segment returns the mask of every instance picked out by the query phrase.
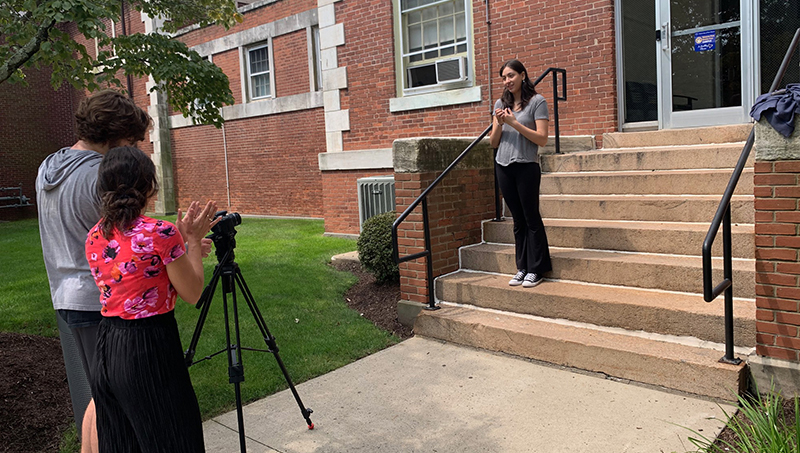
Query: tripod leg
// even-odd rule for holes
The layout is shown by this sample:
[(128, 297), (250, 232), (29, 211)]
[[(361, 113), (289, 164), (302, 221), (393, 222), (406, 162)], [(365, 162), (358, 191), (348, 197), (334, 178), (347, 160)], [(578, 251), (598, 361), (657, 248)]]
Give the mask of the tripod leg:
[(309, 429), (314, 429), (314, 425), (310, 418), (310, 414), (314, 411), (305, 407), (280, 357), (278, 348), (275, 339), (271, 334), (245, 282), (240, 270), (237, 265), (235, 272), (234, 277), (253, 316), (269, 349), (273, 354), (296, 401), (307, 424)]
[[(224, 317), (226, 332), (226, 338), (229, 375), (229, 382), (234, 385), (239, 433), (240, 449), (241, 453), (246, 453), (246, 445), (242, 402), (240, 385), (244, 380), (244, 375), (243, 366), (241, 361), (240, 334), (237, 303), (233, 277), (228, 271), (223, 276), (223, 297)], [(231, 343), (231, 338), (230, 319), (228, 311), (228, 300), (226, 294), (232, 293), (233, 318), (234, 326), (235, 343)]]
[(220, 277), (220, 273), (215, 270), (215, 272), (211, 280), (204, 290), (198, 303), (198, 304), (202, 304), (201, 312), (199, 317), (189, 345), (185, 353), (185, 357), (184, 359), (187, 367), (190, 367), (193, 363), (193, 359), (195, 355), (198, 342), (211, 305), (214, 293)]

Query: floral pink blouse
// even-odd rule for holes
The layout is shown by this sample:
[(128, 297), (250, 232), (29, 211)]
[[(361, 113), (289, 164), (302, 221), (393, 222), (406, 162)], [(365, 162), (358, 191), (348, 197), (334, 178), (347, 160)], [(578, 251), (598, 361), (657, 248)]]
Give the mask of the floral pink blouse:
[(134, 222), (133, 227), (122, 232), (115, 230), (111, 240), (106, 240), (99, 231), (99, 223), (88, 232), (86, 244), (86, 256), (96, 283), (100, 291), (101, 313), (107, 317), (119, 317), (125, 319), (136, 319), (166, 313), (174, 309), (177, 293), (170, 282), (165, 266), (185, 254), (184, 242), (175, 225), (169, 222), (141, 216)]

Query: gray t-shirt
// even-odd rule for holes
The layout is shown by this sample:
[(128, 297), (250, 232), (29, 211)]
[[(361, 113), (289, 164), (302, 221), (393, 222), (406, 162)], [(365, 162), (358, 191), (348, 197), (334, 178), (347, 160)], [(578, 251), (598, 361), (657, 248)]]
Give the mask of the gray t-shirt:
[[(497, 150), (496, 162), (500, 165), (507, 166), (512, 163), (539, 163), (538, 146), (529, 140), (512, 127), (505, 124)], [(536, 93), (522, 111), (513, 113), (518, 122), (531, 129), (536, 130), (536, 120), (549, 120), (547, 102), (542, 95)], [(498, 100), (495, 104), (495, 109), (503, 108), (502, 100)]]

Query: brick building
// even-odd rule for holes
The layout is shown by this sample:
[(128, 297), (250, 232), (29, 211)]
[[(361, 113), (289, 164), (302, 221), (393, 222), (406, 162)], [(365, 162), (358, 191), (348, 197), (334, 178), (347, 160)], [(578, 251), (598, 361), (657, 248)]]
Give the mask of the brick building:
[[(489, 124), (492, 107), (503, 91), (496, 71), (507, 58), (521, 59), (534, 79), (550, 66), (567, 70), (567, 102), (559, 104), (561, 136), (575, 138), (592, 150), (625, 148), (620, 133), (749, 124), (749, 111), (757, 96), (767, 90), (795, 30), (800, 24), (800, 4), (789, 0), (724, 0), (717, 2), (614, 0), (590, 1), (542, 0), (259, 0), (240, 2), (244, 21), (231, 29), (187, 27), (175, 36), (219, 66), (228, 75), (236, 102), (222, 110), (226, 123), (221, 129), (197, 124), (168, 110), (163, 95), (148, 92), (150, 86), (144, 79), (132, 82), (136, 103), (148, 107), (156, 127), (143, 148), (152, 154), (161, 173), (163, 189), (155, 209), (165, 213), (193, 199), (215, 198), (220, 206), (246, 214), (324, 218), (326, 234), (357, 235), (360, 229), (356, 181), (362, 177), (396, 174), (392, 148), (395, 140), (422, 137), (475, 137)], [(763, 248), (779, 247), (786, 256), (758, 265), (759, 276), (782, 274), (758, 285), (759, 309), (758, 355), (797, 362), (797, 289), (796, 249), (797, 221), (790, 213), (767, 213), (765, 201), (757, 202), (756, 220), (782, 224), (755, 230), (756, 257)], [(771, 190), (769, 178), (757, 177), (756, 198), (772, 197), (796, 210), (796, 164), (759, 164), (756, 173), (778, 173), (783, 188)], [(425, 299), (426, 289), (407, 284), (424, 273), (417, 262), (405, 265), (404, 298)], [(127, 16), (128, 31), (157, 30), (159, 22), (131, 10)], [(483, 169), (459, 177), (478, 187), (486, 187)], [(783, 312), (779, 329), (767, 321), (766, 305)], [(13, 142), (7, 140), (10, 116), (0, 118), (4, 154)], [(537, 88), (553, 106), (551, 79), (546, 79)], [(800, 80), (796, 56), (785, 81)], [(445, 273), (458, 266), (458, 259), (443, 256)], [(406, 188), (430, 177), (402, 176)], [(398, 194), (398, 207), (409, 203), (413, 193)], [(25, 180), (25, 176), (8, 179), (4, 170), (2, 185)], [(43, 140), (44, 154), (58, 146)], [(776, 294), (790, 301), (773, 302)]]

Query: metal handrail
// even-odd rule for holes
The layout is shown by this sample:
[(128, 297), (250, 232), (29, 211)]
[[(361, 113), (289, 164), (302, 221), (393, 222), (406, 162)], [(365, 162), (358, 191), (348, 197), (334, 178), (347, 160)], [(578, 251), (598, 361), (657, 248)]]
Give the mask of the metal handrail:
[[(424, 307), (429, 310), (436, 310), (433, 282), (432, 257), (427, 199), (428, 195), (451, 170), (482, 140), (488, 135), (494, 125), (490, 124), (426, 189), (416, 198), (392, 224), (392, 241), (393, 247), (392, 254), (394, 261), (398, 264), (424, 257), (426, 258), (426, 266), (428, 293), (428, 304)], [(421, 202), (422, 206), (423, 226), (425, 250), (406, 256), (400, 258), (398, 248), (398, 227)], [(555, 134), (556, 140), (556, 152), (560, 152), (558, 109), (558, 102), (566, 99), (566, 69), (549, 68), (533, 82), (534, 86), (540, 82), (549, 74), (553, 73)], [(558, 85), (557, 76), (560, 72), (562, 76), (562, 87), (563, 97), (558, 96)], [(496, 195), (496, 212), (499, 212), (499, 199)]]
[[(734, 357), (733, 318), (732, 262), (731, 217), (731, 206), (730, 202), (753, 146), (755, 138), (755, 127), (753, 127), (730, 179), (704, 241), (702, 251), (704, 300), (709, 303), (724, 292), (725, 342), (725, 355), (721, 358), (720, 362), (735, 364), (741, 363), (741, 359)], [(721, 224), (723, 228), (723, 280), (715, 287), (712, 280), (712, 266), (711, 249)], [(782, 80), (794, 52), (800, 41), (800, 28), (798, 28), (769, 91), (774, 92)]]

